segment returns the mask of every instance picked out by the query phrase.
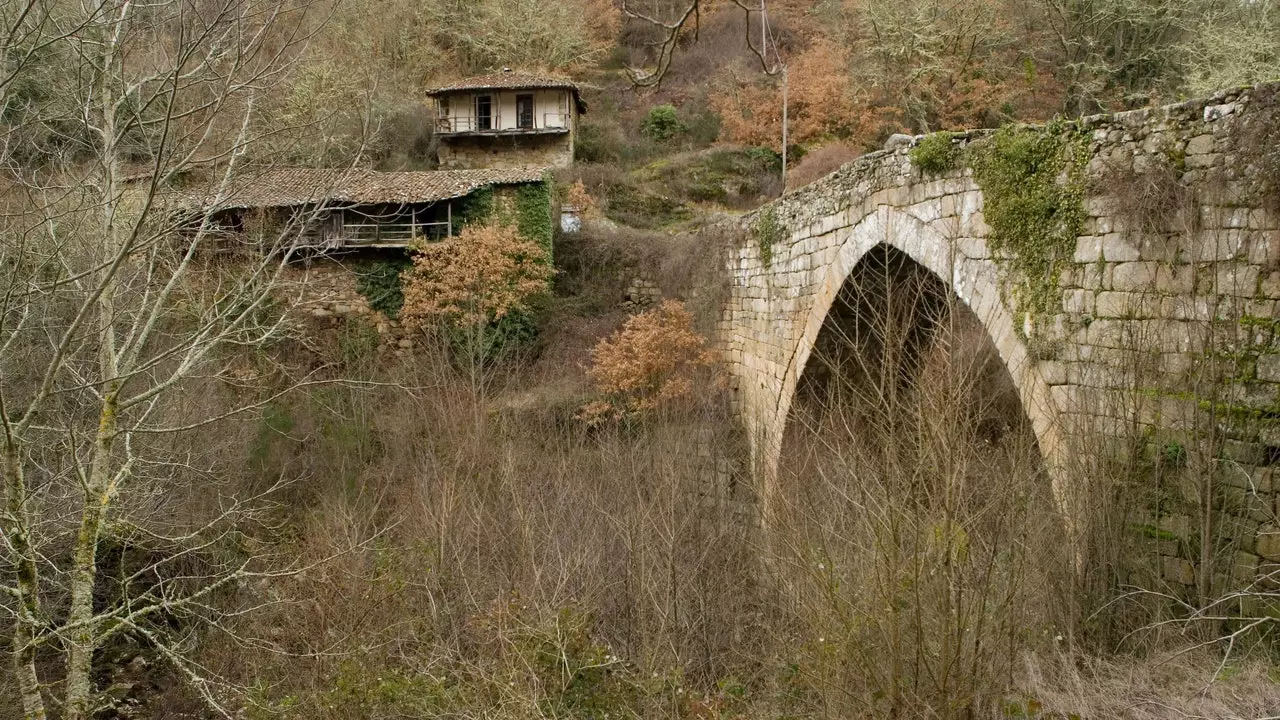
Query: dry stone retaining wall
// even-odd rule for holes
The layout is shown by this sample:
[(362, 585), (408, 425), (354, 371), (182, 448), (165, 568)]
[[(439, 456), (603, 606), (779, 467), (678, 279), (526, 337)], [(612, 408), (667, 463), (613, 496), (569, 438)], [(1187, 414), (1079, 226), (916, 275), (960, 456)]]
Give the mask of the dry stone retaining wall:
[[(1263, 141), (1280, 141), (1280, 87), (1272, 84), (1166, 107), (1091, 118), (1040, 132), (1061, 134), (1087, 155), (1084, 227), (1053, 288), (1050, 317), (1035, 317), (1018, 305), (1010, 259), (992, 256), (983, 190), (966, 166), (935, 176), (923, 175), (908, 156), (917, 139), (903, 138), (740, 220), (727, 264), (733, 288), (719, 328), (738, 411), (749, 437), (766, 512), (792, 397), (828, 311), (852, 269), (868, 250), (882, 243), (900, 250), (945, 281), (984, 323), (1020, 394), (1061, 498), (1069, 497), (1080, 447), (1146, 454), (1150, 484), (1162, 486), (1134, 524), (1162, 546), (1165, 580), (1193, 584), (1198, 529), (1188, 454), (1207, 454), (1206, 464), (1220, 479), (1214, 509), (1227, 518), (1214, 532), (1227, 533), (1232, 575), (1248, 579), (1269, 561), (1280, 561), (1280, 477), (1272, 479), (1280, 454), (1280, 204), (1266, 178), (1280, 176), (1280, 167), (1262, 167)], [(956, 136), (959, 146), (983, 142), (986, 132)]]

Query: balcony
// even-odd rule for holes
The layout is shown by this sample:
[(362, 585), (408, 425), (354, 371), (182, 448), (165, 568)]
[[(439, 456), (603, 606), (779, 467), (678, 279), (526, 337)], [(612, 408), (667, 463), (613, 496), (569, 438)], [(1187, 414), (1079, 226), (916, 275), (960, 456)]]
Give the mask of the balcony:
[(487, 123), (483, 117), (478, 119), (473, 116), (451, 117), (442, 117), (437, 119), (436, 131), (437, 135), (519, 135), (560, 134), (569, 132), (570, 119), (568, 113), (552, 112), (533, 117), (527, 115), (523, 118), (506, 118), (496, 115), (489, 118)]

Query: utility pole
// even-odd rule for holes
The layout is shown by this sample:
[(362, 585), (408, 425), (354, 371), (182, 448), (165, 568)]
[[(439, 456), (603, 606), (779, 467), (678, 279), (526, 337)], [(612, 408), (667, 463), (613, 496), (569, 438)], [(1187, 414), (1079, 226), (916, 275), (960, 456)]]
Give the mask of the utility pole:
[(760, 53), (767, 74), (776, 74), (780, 69), (782, 77), (782, 127), (781, 150), (781, 178), (784, 189), (787, 175), (788, 147), (788, 81), (787, 68), (775, 46), (774, 50), (777, 63), (772, 72), (770, 73), (767, 62), (768, 48), (768, 25), (766, 0), (761, 0), (760, 16), (761, 14), (761, 48)]
[(788, 70), (785, 64), (782, 67), (782, 87), (783, 95), (782, 112), (781, 177), (784, 190), (786, 184), (788, 157)]

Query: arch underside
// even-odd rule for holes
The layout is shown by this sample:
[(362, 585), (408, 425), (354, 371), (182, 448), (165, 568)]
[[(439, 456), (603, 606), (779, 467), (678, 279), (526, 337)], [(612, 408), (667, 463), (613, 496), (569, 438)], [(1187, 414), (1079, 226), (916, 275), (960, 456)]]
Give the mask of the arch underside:
[(934, 227), (909, 214), (882, 205), (850, 228), (838, 230), (838, 247), (826, 270), (785, 373), (770, 426), (776, 429), (768, 443), (765, 472), (775, 478), (782, 449), (782, 440), (802, 375), (819, 340), (819, 336), (846, 281), (871, 250), (882, 245), (899, 251), (942, 281), (978, 319), (996, 349), (1016, 389), (1022, 408), (1032, 427), (1060, 501), (1063, 497), (1059, 479), (1057, 456), (1062, 449), (1054, 401), (1016, 329), (1014, 315), (1005, 304), (999, 287), (999, 267), (981, 251), (982, 241), (956, 242)]

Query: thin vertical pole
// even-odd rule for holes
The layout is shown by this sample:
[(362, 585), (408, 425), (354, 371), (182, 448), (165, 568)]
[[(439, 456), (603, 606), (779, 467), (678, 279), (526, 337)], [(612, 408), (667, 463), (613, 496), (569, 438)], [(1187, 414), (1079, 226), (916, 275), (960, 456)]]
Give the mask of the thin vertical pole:
[(786, 181), (787, 171), (788, 147), (788, 71), (784, 64), (782, 71), (783, 96), (782, 119), (782, 179), (784, 190)]
[(452, 228), (452, 204), (451, 200), (447, 202), (447, 237), (453, 237)]

